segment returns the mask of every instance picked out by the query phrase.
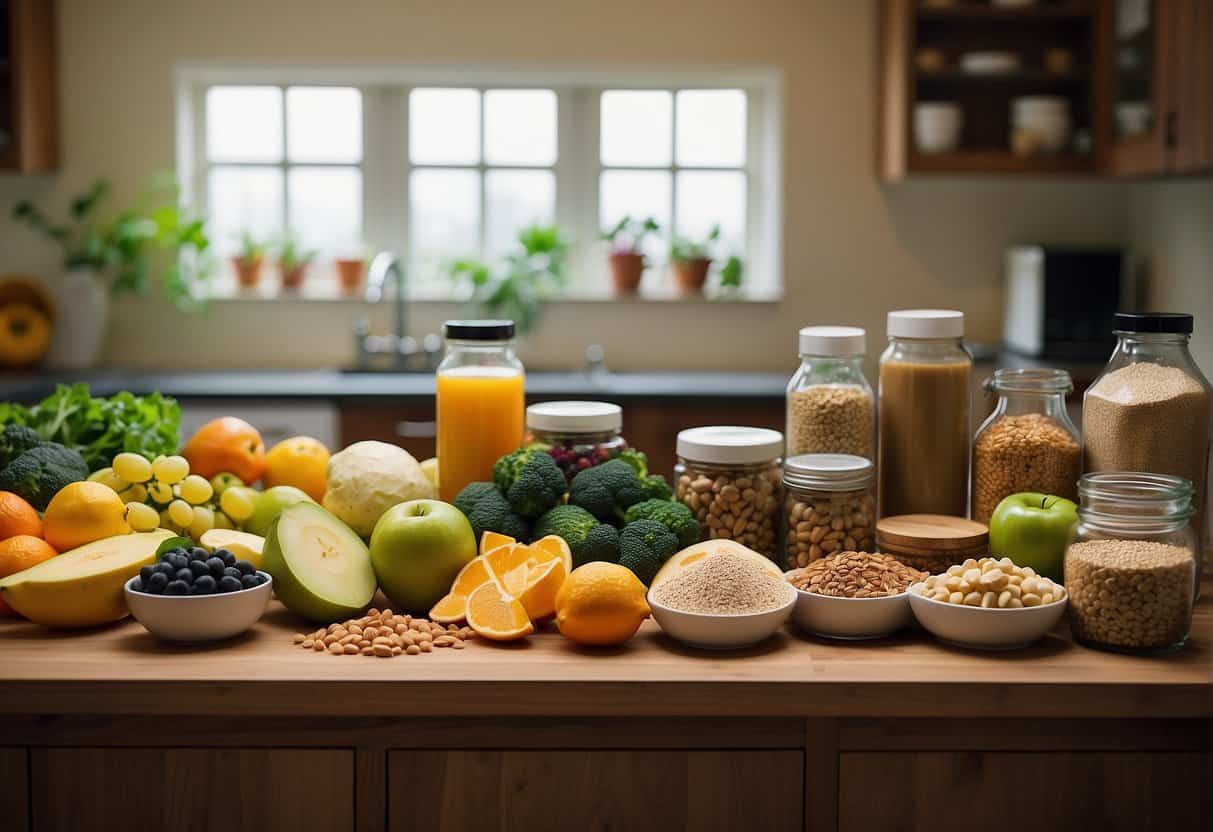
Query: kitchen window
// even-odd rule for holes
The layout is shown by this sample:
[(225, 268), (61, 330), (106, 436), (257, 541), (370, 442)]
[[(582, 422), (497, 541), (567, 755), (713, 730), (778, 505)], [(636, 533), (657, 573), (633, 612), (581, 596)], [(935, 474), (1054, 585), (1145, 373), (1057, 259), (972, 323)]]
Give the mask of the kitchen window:
[[(422, 299), (452, 299), (448, 265), (457, 258), (495, 259), (511, 252), (522, 227), (556, 223), (571, 241), (567, 294), (575, 298), (611, 297), (605, 245), (598, 236), (624, 216), (655, 218), (662, 229), (644, 244), (650, 266), (645, 293), (653, 297), (673, 293), (665, 266), (672, 238), (701, 239), (718, 225), (717, 263), (736, 255), (745, 263), (745, 298), (768, 299), (779, 296), (780, 90), (776, 78), (761, 74), (497, 73), (477, 78), (461, 71), (401, 73), (282, 71), (273, 74), (197, 68), (180, 72), (179, 169), (190, 202), (209, 217), (217, 252), (226, 259), (238, 251), (243, 231), (273, 245), (288, 233), (317, 254), (304, 297), (336, 295), (332, 259), (388, 249), (407, 254), (412, 295)], [(235, 294), (234, 279), (223, 273), (215, 283), (217, 295)], [(264, 276), (262, 292), (272, 293), (278, 282)]]

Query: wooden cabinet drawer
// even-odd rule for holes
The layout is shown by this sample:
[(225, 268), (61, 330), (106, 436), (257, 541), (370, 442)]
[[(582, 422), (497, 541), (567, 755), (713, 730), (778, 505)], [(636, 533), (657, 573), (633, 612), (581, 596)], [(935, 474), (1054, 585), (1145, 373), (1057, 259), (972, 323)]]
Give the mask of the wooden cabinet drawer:
[(0, 748), (0, 828), (10, 832), (28, 832), (30, 827), (28, 753), (25, 748)]

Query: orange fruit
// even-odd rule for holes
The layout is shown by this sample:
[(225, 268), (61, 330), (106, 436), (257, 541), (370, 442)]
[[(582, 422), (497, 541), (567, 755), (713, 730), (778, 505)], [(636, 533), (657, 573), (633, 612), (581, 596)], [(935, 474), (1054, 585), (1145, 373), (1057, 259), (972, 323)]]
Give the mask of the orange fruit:
[(486, 530), (483, 534), (480, 543), (480, 549), (479, 554), (484, 555), (497, 548), (516, 542), (514, 538), (495, 532)]
[(251, 485), (261, 478), (266, 466), (264, 444), (258, 431), (244, 420), (234, 417), (222, 417), (207, 423), (197, 431), (182, 450), (182, 455), (189, 461), (191, 472), (208, 479), (225, 472), (233, 474), (239, 478), (247, 485)]
[(563, 561), (566, 575), (573, 571), (573, 566), (571, 550), (567, 542), (557, 535), (550, 535), (533, 542), (529, 545), (537, 561), (542, 562), (549, 559), (559, 559)]
[(477, 587), (492, 579), (484, 558), (478, 557), (466, 564), (460, 571), (452, 583), (451, 591), (437, 602), (430, 610), (429, 617), (434, 622), (444, 624), (461, 623), (466, 617), (467, 598)]
[(578, 567), (565, 579), (555, 598), (556, 621), (561, 634), (582, 645), (613, 645), (623, 643), (633, 636), (650, 613), (646, 598), (646, 588), (631, 570), (618, 564), (603, 562), (591, 562)]
[(563, 559), (553, 559), (530, 567), (525, 577), (524, 587), (519, 598), (532, 622), (546, 619), (555, 615), (555, 599), (568, 574)]
[[(32, 535), (22, 534), (7, 538), (0, 543), (0, 579), (15, 574), (43, 562), (59, 553), (43, 539)], [(12, 615), (16, 614), (6, 602), (0, 599), (0, 614)]]
[(524, 544), (512, 543), (504, 546), (500, 546), (490, 551), (483, 557), (490, 573), (499, 580), (518, 567), (523, 565), (531, 558), (530, 549)]
[(280, 485), (289, 485), (300, 489), (318, 502), (323, 500), (327, 482), (327, 467), (330, 455), (326, 446), (317, 439), (304, 436), (296, 436), (281, 441), (271, 448), (265, 458), (265, 469), (262, 475), (263, 484), (268, 488)]
[(131, 533), (125, 517), (125, 505), (121, 497), (105, 484), (89, 481), (81, 481), (67, 485), (53, 496), (43, 516), (44, 539), (56, 550), (63, 552), (100, 539)]
[(43, 525), (36, 510), (26, 501), (15, 493), (0, 490), (0, 540), (22, 535), (41, 537), (43, 533)]
[(490, 640), (511, 641), (524, 637), (534, 631), (534, 627), (522, 603), (515, 597), (505, 592), (497, 581), (491, 579), (474, 590), (467, 600), (467, 624), (479, 635)]

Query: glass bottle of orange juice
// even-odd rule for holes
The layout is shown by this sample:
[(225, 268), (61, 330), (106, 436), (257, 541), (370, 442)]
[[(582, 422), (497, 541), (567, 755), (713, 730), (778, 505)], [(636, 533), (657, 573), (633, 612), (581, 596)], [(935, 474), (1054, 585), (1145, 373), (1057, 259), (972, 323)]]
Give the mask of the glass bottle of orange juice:
[(515, 324), (507, 320), (452, 320), (445, 323), (446, 354), (436, 371), (437, 448), (440, 498), (449, 503), (470, 482), (491, 481), (493, 465), (498, 458), (518, 448), (524, 435), (524, 370), (514, 351)]

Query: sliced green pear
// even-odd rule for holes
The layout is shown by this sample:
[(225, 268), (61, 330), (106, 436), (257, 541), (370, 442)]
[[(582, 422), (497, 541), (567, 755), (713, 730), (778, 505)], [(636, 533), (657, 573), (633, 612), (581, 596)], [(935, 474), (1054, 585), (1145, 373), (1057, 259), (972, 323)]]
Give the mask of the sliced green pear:
[(367, 546), (345, 523), (317, 504), (307, 502), (286, 506), (271, 526), (265, 542), (262, 568), (273, 576), (276, 595), (292, 612), (314, 621), (328, 623), (354, 617), (369, 605), (377, 586)]
[(198, 542), (202, 548), (212, 552), (221, 549), (226, 549), (234, 554), (237, 558), (248, 562), (258, 569), (262, 567), (265, 538), (248, 532), (227, 529), (213, 528), (202, 535)]

